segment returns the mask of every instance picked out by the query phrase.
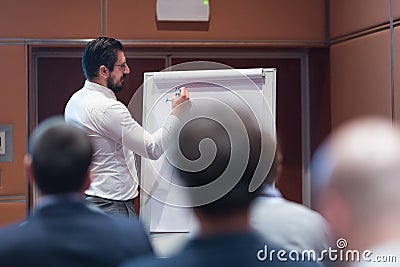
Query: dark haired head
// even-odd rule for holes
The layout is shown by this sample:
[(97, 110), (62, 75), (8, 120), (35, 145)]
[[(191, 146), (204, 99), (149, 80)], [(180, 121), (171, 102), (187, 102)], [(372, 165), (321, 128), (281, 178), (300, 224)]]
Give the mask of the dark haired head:
[(67, 124), (60, 118), (52, 118), (46, 120), (36, 128), (31, 138), (30, 151), (31, 160), (33, 175), (38, 187), (43, 194), (59, 194), (76, 192), (80, 192), (86, 181), (89, 167), (91, 163), (93, 150), (90, 142), (87, 136), (79, 129), (71, 125)]
[[(188, 195), (194, 203), (201, 203), (199, 199), (203, 199), (207, 194), (213, 194), (215, 191), (225, 187), (226, 183), (232, 183), (232, 181), (237, 181), (237, 183), (233, 182), (232, 189), (227, 192), (221, 191), (220, 197), (216, 200), (200, 205), (194, 204), (196, 212), (209, 216), (223, 216), (247, 210), (253, 199), (259, 195), (261, 186), (254, 191), (249, 189), (251, 182), (255, 179), (261, 181), (265, 180), (266, 172), (255, 174), (259, 164), (266, 165), (271, 163), (272, 159), (268, 162), (260, 162), (261, 155), (261, 151), (265, 149), (274, 149), (274, 142), (268, 142), (264, 147), (262, 143), (262, 137), (265, 132), (255, 120), (254, 116), (248, 113), (237, 112), (239, 119), (231, 117), (229, 114), (221, 114), (220, 110), (214, 112), (223, 117), (228, 118), (225, 122), (221, 123), (216, 119), (198, 116), (185, 124), (179, 132), (179, 148), (184, 158), (177, 157), (175, 167), (184, 185), (191, 188), (197, 188), (214, 183), (215, 185), (202, 189), (201, 193)], [(211, 139), (215, 146), (215, 155), (207, 167), (200, 167), (199, 159), (202, 157), (202, 142), (209, 142)], [(187, 159), (191, 162), (190, 168), (185, 167), (181, 168), (179, 166), (189, 166), (184, 163)], [(238, 136), (239, 132), (243, 131), (243, 126), (246, 134)]]
[(107, 37), (99, 37), (89, 42), (88, 42), (84, 50), (82, 60), (82, 66), (86, 79), (90, 81), (93, 78), (98, 76), (98, 71), (101, 65), (106, 66), (112, 72), (115, 64), (118, 58), (118, 52), (123, 50), (123, 46), (121, 42), (115, 39)]
[(283, 157), (279, 144), (278, 142), (276, 145), (275, 154), (273, 159), (272, 164), (268, 173), (266, 180), (265, 179), (265, 184), (269, 185), (273, 185), (275, 183), (273, 182), (278, 182), (281, 174)]

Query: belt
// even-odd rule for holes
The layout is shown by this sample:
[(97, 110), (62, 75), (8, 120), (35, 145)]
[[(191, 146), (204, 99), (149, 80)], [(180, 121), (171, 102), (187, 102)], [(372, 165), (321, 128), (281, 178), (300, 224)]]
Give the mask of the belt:
[(85, 197), (86, 199), (93, 198), (101, 199), (103, 200), (117, 202), (131, 202), (135, 199), (133, 198), (134, 199), (122, 200), (117, 200), (105, 198), (96, 196), (88, 195), (86, 193)]

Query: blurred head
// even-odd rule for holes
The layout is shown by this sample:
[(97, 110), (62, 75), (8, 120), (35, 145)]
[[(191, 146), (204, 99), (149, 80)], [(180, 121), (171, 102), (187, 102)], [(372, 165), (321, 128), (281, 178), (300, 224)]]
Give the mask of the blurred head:
[(104, 85), (116, 93), (122, 90), (124, 83), (125, 76), (131, 72), (127, 64), (125, 56), (123, 52), (123, 46), (121, 42), (115, 39), (107, 37), (100, 37), (87, 43), (86, 47), (85, 47), (82, 59), (82, 65), (86, 79), (90, 81), (95, 81), (101, 78), (104, 78)]
[[(199, 192), (188, 193), (193, 203), (201, 203), (201, 205), (194, 204), (195, 213), (210, 217), (220, 217), (246, 211), (253, 199), (259, 195), (260, 185), (254, 191), (250, 186), (253, 181), (259, 181), (259, 185), (263, 184), (267, 171), (263, 167), (270, 167), (275, 147), (275, 141), (270, 139), (266, 129), (262, 128), (257, 122), (250, 109), (245, 111), (228, 107), (218, 108), (207, 104), (201, 105), (196, 101), (191, 110), (191, 119), (185, 123), (179, 133), (179, 152), (171, 153), (177, 171), (184, 185), (190, 188), (200, 189)], [(216, 200), (202, 203), (202, 199), (214, 194), (219, 194)], [(196, 113), (196, 107), (201, 112), (205, 111), (216, 116), (204, 116)], [(264, 161), (259, 159), (270, 156), (270, 158)], [(263, 150), (267, 150), (266, 154), (261, 155)], [(260, 162), (261, 168), (256, 171)], [(178, 157), (179, 153), (182, 153), (182, 157)], [(264, 143), (261, 138), (265, 138)]]
[(277, 143), (276, 145), (274, 157), (269, 171), (267, 177), (265, 181), (265, 184), (269, 185), (273, 185), (274, 182), (278, 182), (281, 174), (282, 169), (282, 165), (283, 157), (279, 144)]
[(82, 192), (88, 184), (89, 176), (89, 167), (91, 163), (93, 150), (90, 142), (87, 136), (79, 129), (71, 125), (65, 123), (61, 117), (46, 119), (34, 131), (31, 138), (30, 151), (26, 159), (28, 166), (28, 172), (35, 182), (40, 190), (42, 194), (62, 194), (67, 193)]
[(396, 221), (400, 219), (400, 195), (398, 191), (400, 187), (400, 132), (394, 128), (391, 121), (381, 118), (365, 118), (349, 122), (338, 129), (328, 138), (313, 160), (313, 177), (320, 186), (320, 209), (331, 225), (333, 233), (338, 237), (365, 236), (373, 236), (374, 232), (382, 231), (381, 226), (390, 221)]

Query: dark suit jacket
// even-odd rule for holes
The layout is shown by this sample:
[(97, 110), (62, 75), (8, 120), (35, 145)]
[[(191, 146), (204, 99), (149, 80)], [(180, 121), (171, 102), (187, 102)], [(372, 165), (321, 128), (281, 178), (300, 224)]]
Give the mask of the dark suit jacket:
[[(272, 266), (277, 267), (290, 266), (307, 266), (314, 267), (319, 266), (313, 262), (293, 262), (289, 260), (285, 262), (279, 260), (274, 256), (273, 262), (268, 259), (263, 259), (265, 255), (264, 250), (264, 246), (268, 244), (260, 239), (258, 236), (251, 232), (244, 232), (242, 233), (235, 233), (227, 235), (214, 236), (210, 237), (203, 237), (189, 241), (186, 247), (180, 253), (173, 257), (165, 259), (149, 256), (131, 260), (121, 265), (121, 267), (201, 267), (239, 267)], [(280, 250), (273, 247), (268, 247), (269, 251), (276, 250)], [(259, 253), (260, 249), (263, 252)]]
[(39, 209), (23, 223), (0, 230), (0, 267), (34, 266), (56, 266), (61, 267), (65, 266), (74, 267), (84, 266), (109, 267), (118, 266), (123, 260), (153, 252), (149, 240), (138, 220), (130, 220), (123, 218), (116, 218), (94, 211), (86, 206), (85, 201), (71, 201), (53, 204)]

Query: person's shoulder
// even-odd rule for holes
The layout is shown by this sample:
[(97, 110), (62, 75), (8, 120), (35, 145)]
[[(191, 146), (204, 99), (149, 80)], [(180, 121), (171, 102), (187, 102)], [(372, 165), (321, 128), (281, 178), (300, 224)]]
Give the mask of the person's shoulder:
[(278, 203), (278, 207), (285, 209), (292, 210), (292, 211), (297, 213), (298, 214), (302, 214), (320, 219), (323, 219), (322, 215), (316, 211), (304, 205), (290, 200), (284, 199), (283, 200), (279, 205)]
[[(229, 266), (231, 267), (240, 266), (256, 267), (261, 266), (288, 267), (296, 266), (301, 267), (321, 267), (321, 265), (312, 261), (294, 261), (289, 259), (280, 261), (275, 258), (271, 261), (270, 259), (264, 260), (260, 260), (255, 252), (254, 257), (249, 258), (244, 254), (244, 258), (237, 255), (233, 255), (229, 256), (225, 255), (211, 255), (203, 252), (211, 251), (209, 250), (202, 251), (196, 250), (189, 250), (185, 249), (185, 250), (172, 257), (166, 258), (158, 258), (155, 256), (146, 256), (130, 260), (125, 262), (118, 267), (180, 267), (193, 266), (191, 267), (200, 266), (222, 266), (220, 267)], [(218, 254), (218, 250), (214, 252)]]
[(109, 225), (110, 231), (123, 231), (127, 229), (144, 231), (144, 229), (143, 225), (139, 219), (137, 218), (128, 218), (121, 215), (115, 214), (117, 215), (111, 215), (100, 212), (93, 210), (90, 211), (92, 218), (93, 216), (92, 220), (99, 222), (97, 223), (105, 224)]
[(104, 214), (98, 214), (90, 219), (96, 226), (92, 227), (93, 230), (92, 233), (96, 233), (103, 238), (108, 238), (115, 241), (115, 244), (123, 247), (135, 252), (137, 255), (137, 252), (144, 252), (141, 254), (149, 253), (153, 253), (153, 249), (148, 235), (143, 225), (138, 218), (128, 218), (118, 215), (114, 215), (112, 216)]
[[(191, 255), (186, 255), (186, 253), (181, 253), (174, 256), (163, 258), (152, 255), (143, 256), (138, 258), (133, 259), (125, 262), (119, 267), (182, 267), (193, 266), (191, 267), (199, 266), (203, 266), (204, 261)], [(205, 256), (200, 253), (199, 256)]]
[(279, 214), (283, 213), (289, 215), (287, 216), (294, 215), (298, 215), (296, 216), (303, 215), (309, 217), (314, 217), (322, 219), (322, 215), (308, 207), (296, 202), (282, 198), (278, 198), (258, 197), (251, 207), (252, 213), (259, 212), (271, 214), (271, 213), (275, 214), (275, 213)]
[(114, 111), (119, 111), (117, 112), (126, 111), (128, 110), (125, 104), (124, 104), (118, 100), (108, 98), (108, 99), (104, 101), (107, 107), (107, 111), (113, 112)]
[(129, 219), (125, 217), (116, 215), (117, 216), (110, 216), (110, 222), (111, 226), (113, 223), (113, 232), (114, 230), (117, 234), (126, 235), (130, 235), (128, 234), (134, 235), (136, 240), (139, 240), (140, 238), (148, 240), (148, 236), (142, 223), (138, 218), (129, 218)]
[(0, 230), (0, 234), (1, 236), (5, 236), (10, 234), (14, 234), (15, 232), (19, 232), (24, 230), (28, 228), (32, 225), (32, 219), (30, 218), (25, 219), (27, 220), (23, 220), (6, 225), (1, 227)]
[(79, 211), (81, 216), (77, 217), (81, 219), (85, 218), (86, 221), (91, 221), (96, 222), (96, 226), (102, 225), (102, 226), (106, 225), (109, 231), (124, 231), (127, 229), (144, 231), (143, 225), (139, 219), (135, 217), (133, 218), (128, 218), (124, 216), (116, 214), (117, 215), (110, 215), (105, 213), (101, 210), (90, 204), (92, 203), (86, 204), (78, 203), (80, 209), (74, 209)]
[(111, 216), (109, 215), (105, 215), (105, 217), (109, 218), (110, 222), (120, 227), (141, 228), (140, 229), (144, 228), (141, 222), (138, 218), (129, 218), (129, 219), (121, 215), (115, 215)]
[(29, 221), (23, 221), (16, 223), (5, 226), (4, 227), (0, 229), (0, 251), (3, 252), (11, 250), (15, 247), (19, 246), (26, 242), (32, 237), (31, 234), (35, 233), (34, 229), (32, 229), (31, 224)]
[(89, 91), (83, 87), (73, 92), (73, 93), (69, 99), (67, 103), (67, 105), (70, 105), (76, 102), (78, 102), (85, 98), (85, 95), (87, 95), (87, 91)]
[(129, 260), (122, 263), (119, 267), (157, 267), (168, 266), (167, 259), (165, 258), (159, 258), (153, 255), (148, 255)]
[(2, 226), (4, 227), (0, 228), (0, 243), (2, 243), (6, 237), (10, 237), (9, 236), (14, 234), (14, 232), (18, 229), (18, 225), (20, 224), (9, 224), (11, 225)]

